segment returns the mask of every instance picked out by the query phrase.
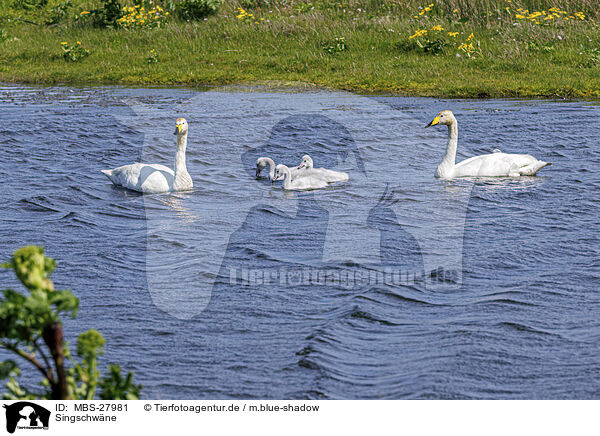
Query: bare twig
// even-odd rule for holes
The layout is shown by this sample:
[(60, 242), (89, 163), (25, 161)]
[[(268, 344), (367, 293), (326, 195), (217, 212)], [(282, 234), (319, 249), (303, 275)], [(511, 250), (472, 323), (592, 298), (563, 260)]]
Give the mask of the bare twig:
[(24, 22), (30, 24), (38, 26), (41, 24), (35, 22), (20, 18), (13, 18), (16, 20)]
[(36, 359), (35, 354), (29, 354), (25, 351), (16, 347), (12, 344), (7, 343), (3, 341), (0, 345), (1, 346), (13, 352), (28, 361), (36, 367), (52, 385), (54, 381), (50, 372)]
[(34, 344), (36, 349), (42, 357), (47, 369), (53, 379), (54, 374), (52, 366), (49, 361), (49, 360), (43, 351), (43, 349), (38, 343), (38, 339), (40, 338), (36, 338), (32, 341)]

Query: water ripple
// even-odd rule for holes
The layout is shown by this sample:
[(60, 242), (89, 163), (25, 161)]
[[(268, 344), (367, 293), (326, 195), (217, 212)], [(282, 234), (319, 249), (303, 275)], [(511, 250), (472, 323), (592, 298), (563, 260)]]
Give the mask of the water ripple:
[[(226, 92), (156, 89), (33, 87), (0, 84), (0, 107), (5, 125), (26, 122), (27, 132), (0, 127), (0, 176), (3, 186), (3, 213), (0, 225), (3, 260), (20, 245), (39, 243), (60, 263), (53, 277), (60, 288), (70, 288), (82, 299), (79, 318), (65, 321), (70, 341), (87, 328), (97, 328), (108, 338), (105, 359), (135, 372), (147, 398), (418, 398), (427, 399), (514, 398), (596, 398), (599, 392), (600, 268), (598, 107), (596, 103), (537, 101), (457, 101), (387, 97), (360, 97), (328, 92), (267, 93), (258, 88)], [(444, 131), (421, 130), (432, 114), (449, 107), (460, 117), (460, 158), (493, 151), (526, 152), (553, 162), (553, 167), (536, 178), (438, 181), (431, 176), (444, 149)], [(188, 162), (197, 187), (187, 194), (144, 196), (111, 186), (99, 170), (143, 159), (172, 164), (172, 119), (180, 113), (192, 122)], [(278, 185), (254, 179), (252, 165), (258, 154), (280, 153), (278, 159), (291, 164), (308, 148), (323, 166), (346, 165), (352, 181), (320, 192), (284, 194)], [(367, 275), (407, 267), (402, 260), (424, 275), (413, 283), (331, 281), (351, 271)], [(444, 259), (454, 246), (462, 274), (450, 274), (430, 259)], [(1, 274), (1, 287), (18, 286), (7, 274)], [(231, 277), (239, 273), (247, 282), (232, 285)], [(457, 235), (450, 248), (440, 235)], [(335, 243), (327, 235), (340, 227)], [(444, 223), (430, 232), (429, 221)], [(214, 229), (227, 229), (223, 239)], [(450, 219), (464, 212), (464, 221)], [(207, 295), (205, 283), (215, 283)]]

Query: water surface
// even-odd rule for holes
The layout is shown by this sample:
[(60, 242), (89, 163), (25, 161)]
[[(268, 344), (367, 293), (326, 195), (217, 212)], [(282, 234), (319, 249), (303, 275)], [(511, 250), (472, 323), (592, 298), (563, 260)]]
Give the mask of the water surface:
[[(466, 101), (361, 96), (327, 91), (279, 92), (242, 88), (208, 91), (105, 88), (36, 88), (6, 85), (0, 87), (0, 179), (2, 183), (1, 260), (23, 244), (41, 244), (60, 264), (53, 276), (58, 288), (71, 288), (82, 301), (78, 319), (65, 321), (69, 338), (90, 327), (100, 330), (108, 340), (103, 362), (117, 362), (134, 372), (147, 398), (597, 398), (600, 390), (599, 206), (600, 164), (598, 104), (578, 102), (476, 100)], [(554, 164), (534, 178), (439, 181), (432, 175), (444, 151), (446, 130), (422, 129), (442, 109), (452, 109), (460, 122), (459, 159), (499, 149), (506, 152), (526, 152)], [(174, 151), (173, 125), (179, 115), (189, 120), (188, 168), (196, 184), (192, 192), (143, 196), (112, 186), (99, 170), (140, 160), (171, 165)], [(319, 191), (285, 194), (279, 185), (254, 178), (253, 162), (262, 154), (292, 165), (308, 152), (318, 165), (350, 172), (351, 181)], [(9, 273), (2, 272), (0, 288), (16, 285)]]

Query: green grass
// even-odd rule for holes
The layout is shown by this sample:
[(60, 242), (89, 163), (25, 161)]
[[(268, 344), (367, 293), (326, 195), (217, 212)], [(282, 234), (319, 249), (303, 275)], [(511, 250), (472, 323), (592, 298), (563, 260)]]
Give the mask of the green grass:
[[(97, 28), (74, 23), (72, 16), (94, 7), (93, 3), (74, 0), (64, 19), (55, 25), (34, 25), (21, 20), (43, 23), (56, 3), (51, 0), (45, 7), (28, 9), (15, 6), (19, 0), (0, 0), (0, 81), (28, 83), (159, 85), (219, 85), (260, 81), (306, 82), (320, 86), (364, 92), (387, 92), (411, 95), (449, 97), (524, 97), (547, 96), (589, 98), (600, 98), (600, 54), (593, 50), (600, 45), (597, 7), (589, 0), (564, 1), (559, 5), (570, 13), (584, 11), (586, 19), (535, 25), (528, 21), (516, 20), (504, 7), (517, 8), (516, 1), (494, 0), (437, 2), (427, 17), (413, 18), (419, 7), (435, 2), (366, 0), (337, 3), (318, 1), (263, 3), (262, 7), (246, 8), (255, 15), (259, 24), (236, 19), (237, 3), (228, 3), (206, 21), (183, 22), (172, 19), (162, 28), (133, 30)], [(430, 29), (435, 24), (443, 25), (445, 31), (462, 32), (455, 38), (460, 42), (473, 32), (480, 48), (470, 58), (452, 46), (445, 46), (438, 55), (426, 53), (408, 38), (418, 28)], [(80, 41), (91, 54), (75, 63), (64, 59), (60, 43)], [(340, 35), (345, 38), (347, 49), (331, 53), (326, 50)], [(530, 0), (530, 11), (552, 7), (553, 2)], [(157, 62), (148, 62), (152, 48), (158, 52)], [(258, 0), (243, 0), (245, 5)]]

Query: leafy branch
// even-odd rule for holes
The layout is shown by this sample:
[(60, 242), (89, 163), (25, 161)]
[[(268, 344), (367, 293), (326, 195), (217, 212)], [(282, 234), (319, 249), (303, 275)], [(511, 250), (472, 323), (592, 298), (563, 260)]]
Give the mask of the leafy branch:
[[(8, 379), (4, 399), (33, 399), (37, 398), (58, 400), (75, 399), (95, 399), (97, 387), (102, 387), (102, 399), (138, 399), (141, 386), (133, 384), (133, 374), (129, 373), (123, 378), (117, 365), (109, 365), (109, 374), (101, 380), (96, 359), (103, 353), (105, 340), (97, 330), (90, 330), (78, 336), (76, 354), (81, 360), (76, 360), (69, 351), (68, 343), (64, 341), (62, 315), (76, 316), (80, 301), (71, 291), (54, 289), (50, 276), (57, 264), (54, 260), (45, 256), (43, 247), (27, 246), (14, 252), (11, 260), (0, 266), (12, 270), (28, 292), (22, 293), (11, 289), (3, 290), (0, 299), (0, 347), (28, 362), (42, 375), (42, 392), (35, 393), (21, 387), (15, 379), (21, 374), (18, 364), (10, 359), (0, 363), (0, 379)], [(66, 361), (72, 363), (68, 367)]]

